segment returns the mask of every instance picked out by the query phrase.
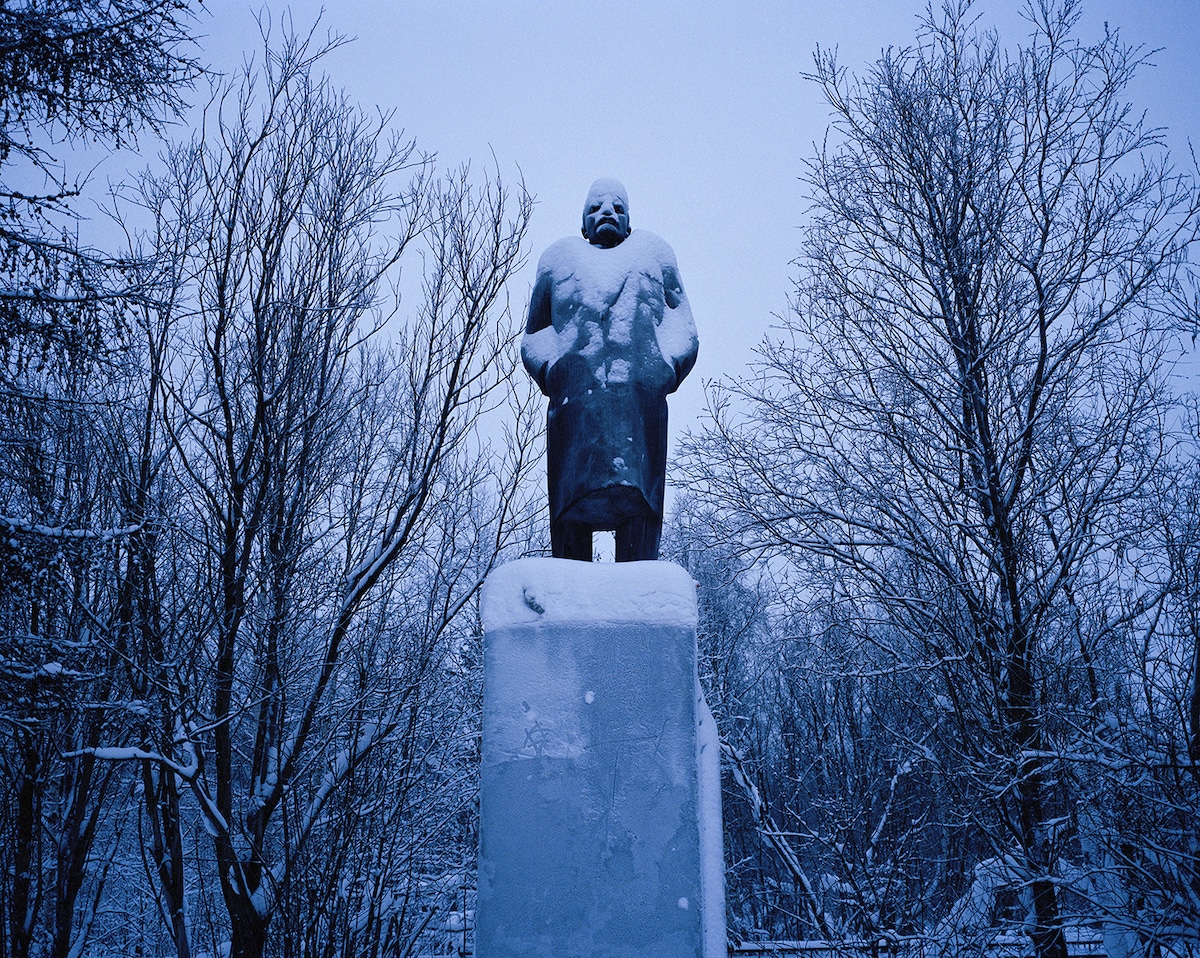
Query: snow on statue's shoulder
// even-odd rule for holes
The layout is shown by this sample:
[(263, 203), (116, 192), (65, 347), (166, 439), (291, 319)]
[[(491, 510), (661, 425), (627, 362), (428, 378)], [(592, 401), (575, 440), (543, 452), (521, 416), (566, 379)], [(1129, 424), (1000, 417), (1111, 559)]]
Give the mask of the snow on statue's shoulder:
[(538, 260), (538, 274), (548, 274), (559, 280), (572, 276), (586, 283), (604, 287), (614, 278), (619, 282), (635, 270), (658, 273), (667, 268), (676, 269), (676, 259), (672, 248), (658, 235), (647, 230), (636, 229), (619, 245), (607, 249), (591, 244), (581, 236), (563, 238), (551, 244)]
[(651, 259), (661, 266), (676, 266), (676, 261), (674, 251), (662, 237), (650, 231), (642, 229), (632, 230), (629, 236), (622, 245), (631, 244), (629, 251), (641, 257)]
[(537, 273), (547, 272), (558, 275), (571, 272), (585, 249), (590, 248), (590, 244), (580, 236), (563, 238), (551, 244), (543, 253), (538, 261)]
[(522, 625), (578, 622), (601, 625), (607, 624), (642, 623), (695, 628), (698, 620), (695, 582), (682, 567), (666, 561), (592, 563), (561, 559), (529, 558), (509, 563), (493, 571), (484, 584), (481, 601), (481, 617), (486, 631)]

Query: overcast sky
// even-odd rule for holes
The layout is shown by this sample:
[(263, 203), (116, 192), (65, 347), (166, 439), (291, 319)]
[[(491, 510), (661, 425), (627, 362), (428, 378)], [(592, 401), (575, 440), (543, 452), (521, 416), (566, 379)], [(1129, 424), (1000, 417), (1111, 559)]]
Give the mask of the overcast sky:
[[(621, 178), (629, 191), (632, 225), (656, 231), (674, 247), (701, 336), (700, 361), (671, 403), (672, 434), (697, 423), (703, 404), (702, 381), (743, 373), (756, 344), (786, 305), (804, 207), (800, 167), (829, 120), (816, 87), (802, 79), (817, 45), (837, 47), (841, 63), (859, 72), (885, 48), (913, 42), (921, 0), (812, 0), (719, 2), (632, 0), (475, 0), (340, 0), (327, 4), (321, 23), (355, 39), (325, 61), (330, 77), (363, 104), (395, 111), (396, 122), (445, 168), (469, 161), (478, 168), (497, 162), (503, 176), (523, 179), (537, 200), (530, 238), (530, 263), (512, 293), (515, 311), (523, 313), (537, 257), (551, 241), (578, 231), (582, 202), (591, 180), (603, 175)], [(1175, 159), (1185, 161), (1188, 138), (1200, 133), (1196, 104), (1200, 82), (1200, 5), (1191, 0), (1089, 0), (1078, 35), (1085, 39), (1099, 37), (1106, 21), (1129, 41), (1163, 48), (1131, 94), (1153, 124), (1166, 126)], [(218, 69), (231, 71), (260, 44), (254, 6), (232, 0), (209, 0), (201, 21), (204, 57)], [(1016, 14), (1018, 0), (979, 3), (983, 19), (1013, 43), (1028, 31)], [(321, 12), (321, 3), (304, 0), (289, 7), (297, 26), (308, 26)]]

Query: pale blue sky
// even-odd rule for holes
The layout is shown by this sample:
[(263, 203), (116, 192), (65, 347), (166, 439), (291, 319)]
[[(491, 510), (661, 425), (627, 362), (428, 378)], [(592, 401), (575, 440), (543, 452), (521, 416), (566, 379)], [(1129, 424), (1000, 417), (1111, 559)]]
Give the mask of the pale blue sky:
[[(326, 5), (321, 23), (358, 39), (328, 58), (326, 71), (361, 103), (395, 110), (396, 121), (444, 166), (497, 164), (506, 177), (521, 175), (538, 200), (530, 235), (530, 264), (511, 292), (519, 323), (537, 257), (552, 240), (578, 231), (581, 204), (591, 180), (604, 174), (622, 179), (629, 191), (633, 225), (660, 233), (675, 249), (701, 336), (700, 362), (671, 402), (672, 435), (696, 423), (703, 404), (701, 381), (743, 371), (754, 346), (786, 303), (804, 205), (799, 166), (827, 125), (827, 113), (815, 87), (801, 79), (816, 45), (837, 46), (843, 64), (860, 71), (886, 46), (911, 44), (923, 2), (870, 0), (717, 3), (679, 0), (511, 0), (507, 2), (346, 0)], [(1131, 95), (1156, 124), (1165, 125), (1177, 162), (1186, 161), (1187, 137), (1200, 135), (1196, 101), (1200, 78), (1200, 3), (1175, 0), (1089, 0), (1079, 36), (1096, 37), (1106, 20), (1129, 41), (1164, 48)], [(210, 0), (202, 20), (204, 54), (217, 68), (230, 70), (259, 45), (253, 7), (238, 0)], [(998, 25), (1004, 38), (1025, 35), (1016, 0), (980, 2), (984, 22)], [(297, 25), (311, 24), (322, 8), (316, 0), (294, 0), (289, 6)]]

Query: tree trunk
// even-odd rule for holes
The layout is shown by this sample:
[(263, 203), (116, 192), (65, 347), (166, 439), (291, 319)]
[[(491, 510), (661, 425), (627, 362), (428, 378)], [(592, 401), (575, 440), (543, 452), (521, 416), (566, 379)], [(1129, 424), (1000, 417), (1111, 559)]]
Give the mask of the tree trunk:
[(34, 872), (41, 869), (39, 849), (40, 842), (41, 792), (39, 752), (26, 734), (19, 732), (15, 736), (20, 757), (14, 842), (14, 870), (8, 920), (11, 935), (10, 944), (12, 958), (28, 958), (36, 918), (38, 891)]

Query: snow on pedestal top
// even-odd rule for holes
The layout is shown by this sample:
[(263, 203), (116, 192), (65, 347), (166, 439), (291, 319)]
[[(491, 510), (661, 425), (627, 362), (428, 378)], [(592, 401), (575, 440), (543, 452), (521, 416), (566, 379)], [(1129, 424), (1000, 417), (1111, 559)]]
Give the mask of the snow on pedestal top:
[(695, 628), (698, 622), (696, 583), (684, 569), (673, 563), (661, 561), (610, 563), (591, 563), (560, 559), (528, 558), (509, 563), (495, 570), (484, 584), (481, 600), (481, 616), (485, 631), (520, 625), (575, 622), (595, 625), (641, 623)]

